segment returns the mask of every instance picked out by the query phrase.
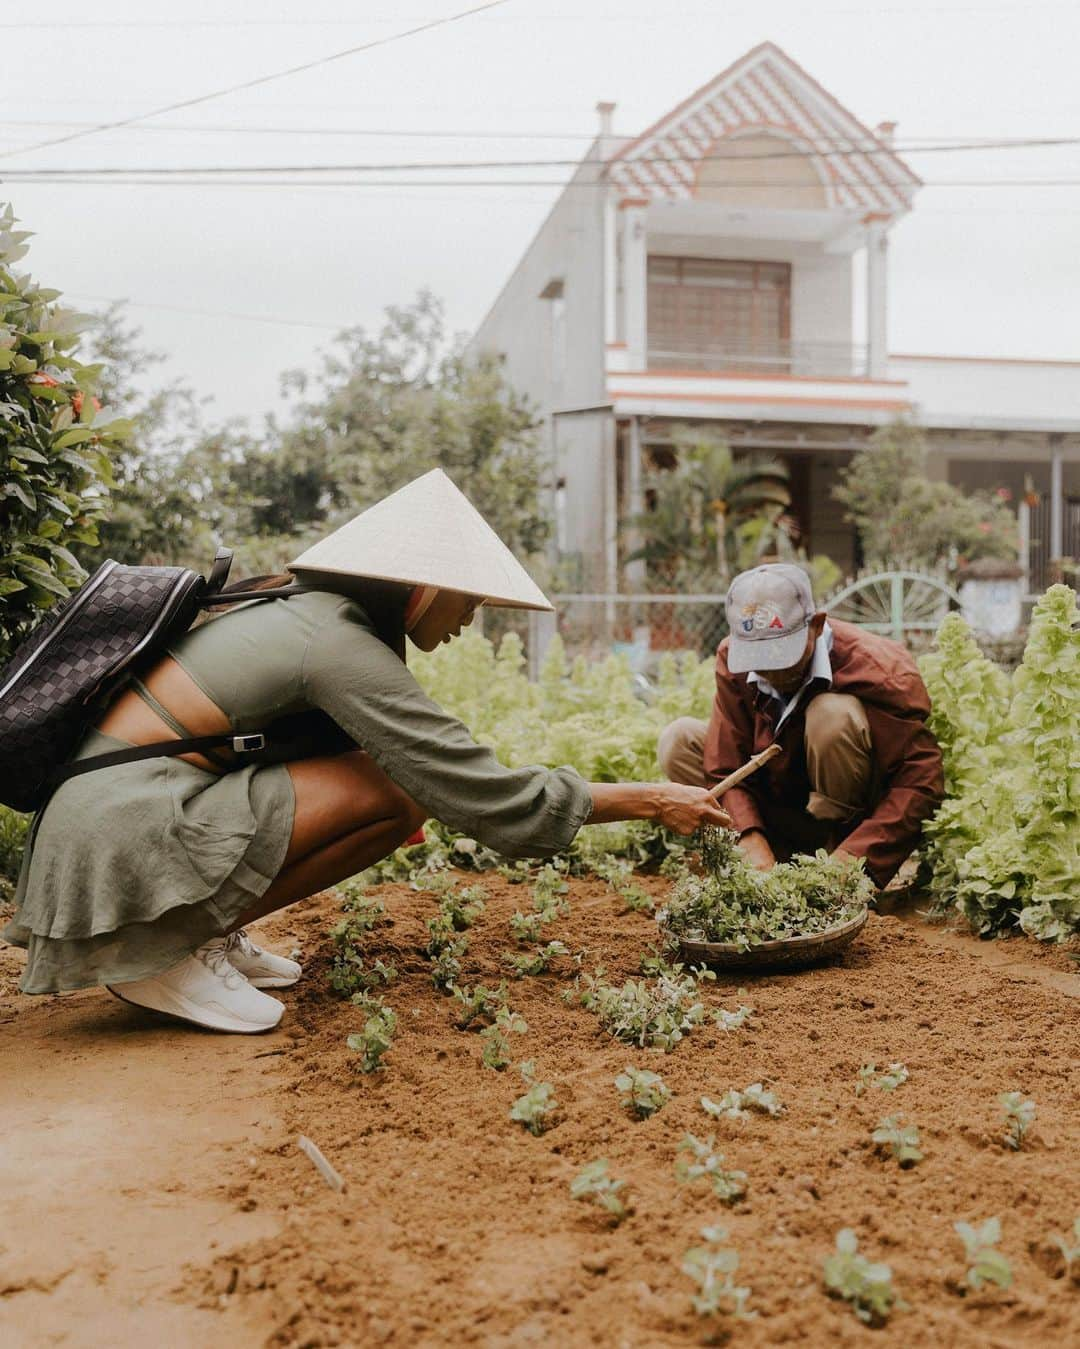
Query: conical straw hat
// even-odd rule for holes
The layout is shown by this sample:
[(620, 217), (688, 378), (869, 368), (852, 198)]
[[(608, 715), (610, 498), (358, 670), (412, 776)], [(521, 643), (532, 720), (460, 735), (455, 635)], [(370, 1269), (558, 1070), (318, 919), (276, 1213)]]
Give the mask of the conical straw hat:
[(287, 567), (305, 579), (331, 580), (344, 576), (366, 577), (453, 590), (480, 596), (493, 605), (550, 611), (553, 607), (536, 584), (471, 503), (441, 469), (434, 469), (377, 503), (308, 549)]

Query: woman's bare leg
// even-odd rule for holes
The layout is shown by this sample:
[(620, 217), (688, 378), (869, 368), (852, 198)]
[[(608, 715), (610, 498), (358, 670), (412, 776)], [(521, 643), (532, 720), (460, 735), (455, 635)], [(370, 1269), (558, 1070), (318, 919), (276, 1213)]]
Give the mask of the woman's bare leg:
[(288, 765), (295, 793), (295, 816), (289, 845), (281, 872), (256, 905), (242, 914), (233, 927), (241, 927), (353, 875), (388, 855), (422, 824), (426, 813), (385, 774), (365, 752), (358, 751), (338, 756), (297, 761)]

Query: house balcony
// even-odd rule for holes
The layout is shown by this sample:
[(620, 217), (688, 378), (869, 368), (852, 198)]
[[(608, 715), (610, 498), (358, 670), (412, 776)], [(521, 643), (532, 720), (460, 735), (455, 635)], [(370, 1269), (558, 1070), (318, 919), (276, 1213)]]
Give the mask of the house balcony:
[(644, 368), (635, 368), (627, 347), (616, 342), (607, 347), (606, 374), (607, 394), (616, 416), (708, 420), (746, 419), (881, 425), (913, 411), (907, 380), (869, 377), (866, 347), (848, 343), (785, 341), (735, 350), (718, 345), (674, 350), (650, 347)]
[(868, 352), (865, 345), (836, 342), (803, 342), (786, 340), (753, 347), (738, 348), (720, 345), (709, 345), (698, 348), (671, 350), (650, 346), (647, 352), (647, 368), (651, 371), (689, 371), (695, 373), (722, 373), (830, 378), (865, 378), (868, 374)]

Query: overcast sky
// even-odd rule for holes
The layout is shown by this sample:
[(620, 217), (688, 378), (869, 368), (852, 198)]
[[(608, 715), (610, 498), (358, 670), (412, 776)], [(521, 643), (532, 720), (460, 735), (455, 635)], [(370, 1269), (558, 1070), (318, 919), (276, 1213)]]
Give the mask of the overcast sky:
[[(868, 126), (896, 120), (899, 146), (948, 138), (1080, 137), (1080, 4), (1048, 0), (757, 0), (515, 0), (452, 24), (145, 122), (14, 155), (13, 149), (231, 86), (464, 10), (479, 0), (312, 0), (302, 8), (282, 0), (102, 0), (93, 6), (57, 0), (45, 9), (0, 5), (0, 194), (35, 235), (29, 260), (32, 272), (83, 309), (108, 298), (127, 298), (149, 344), (168, 353), (169, 369), (213, 396), (216, 413), (256, 418), (278, 405), (278, 373), (305, 363), (345, 324), (377, 325), (382, 309), (428, 286), (444, 299), (452, 329), (474, 329), (558, 194), (555, 186), (463, 187), (460, 172), (442, 171), (437, 187), (27, 183), (5, 177), (13, 169), (390, 163), (487, 159), (559, 159), (580, 155), (596, 126), (595, 102), (614, 100), (616, 131), (634, 135), (762, 39), (777, 42)], [(927, 186), (892, 237), (889, 329), (892, 351), (1080, 359), (1080, 144), (1055, 147), (904, 155), (927, 183), (1074, 180), (1071, 186)], [(570, 171), (544, 167), (517, 176), (549, 183)]]

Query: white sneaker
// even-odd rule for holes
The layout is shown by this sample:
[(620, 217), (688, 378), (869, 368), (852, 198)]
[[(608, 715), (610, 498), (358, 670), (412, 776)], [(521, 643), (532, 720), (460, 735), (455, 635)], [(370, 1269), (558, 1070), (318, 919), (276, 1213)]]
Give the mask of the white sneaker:
[(108, 987), (109, 992), (123, 1001), (211, 1029), (237, 1033), (257, 1033), (273, 1029), (281, 1019), (285, 1008), (279, 1001), (255, 989), (230, 962), (225, 954), (223, 938), (205, 945), (161, 975)]
[(302, 966), (296, 961), (267, 952), (253, 943), (243, 928), (223, 938), (223, 949), (230, 963), (256, 988), (287, 988), (295, 984), (302, 975)]

